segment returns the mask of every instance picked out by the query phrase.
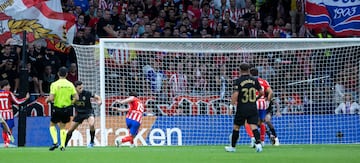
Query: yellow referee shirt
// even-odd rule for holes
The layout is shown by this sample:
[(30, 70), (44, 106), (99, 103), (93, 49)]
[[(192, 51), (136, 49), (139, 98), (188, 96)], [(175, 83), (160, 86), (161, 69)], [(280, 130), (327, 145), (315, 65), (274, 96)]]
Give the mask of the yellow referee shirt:
[(51, 84), (50, 89), (50, 94), (53, 94), (54, 96), (54, 106), (58, 108), (65, 108), (71, 105), (72, 105), (72, 95), (73, 95), (77, 93), (73, 83), (72, 83), (66, 79), (59, 79)]

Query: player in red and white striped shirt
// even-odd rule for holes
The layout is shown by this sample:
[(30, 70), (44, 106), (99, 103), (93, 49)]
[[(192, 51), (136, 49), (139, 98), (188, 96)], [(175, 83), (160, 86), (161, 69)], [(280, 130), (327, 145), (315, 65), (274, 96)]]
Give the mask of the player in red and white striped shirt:
[(115, 108), (116, 110), (125, 112), (126, 111), (127, 111), (126, 120), (126, 124), (130, 134), (122, 139), (121, 142), (118, 140), (116, 141), (116, 145), (119, 146), (123, 143), (127, 142), (131, 142), (131, 147), (134, 147), (134, 143), (133, 140), (137, 134), (142, 121), (142, 118), (145, 110), (144, 107), (143, 103), (137, 98), (137, 93), (135, 92), (130, 92), (128, 98), (122, 100), (118, 100), (114, 101), (117, 103), (124, 104), (129, 104), (129, 107), (125, 109), (119, 108)]
[(25, 102), (30, 96), (29, 93), (27, 93), (25, 98), (20, 99), (16, 98), (14, 94), (10, 91), (10, 87), (11, 88), (9, 83), (8, 80), (4, 80), (0, 82), (0, 86), (1, 90), (0, 91), (0, 113), (2, 118), (7, 123), (9, 130), (7, 133), (5, 130), (3, 130), (2, 135), (4, 141), (5, 147), (7, 147), (11, 141), (8, 133), (11, 133), (14, 126), (14, 116), (12, 106), (13, 103), (17, 104), (21, 104)]
[[(272, 90), (269, 84), (266, 80), (259, 77), (258, 76), (258, 69), (254, 68), (253, 67), (250, 71), (251, 75), (256, 78), (259, 82), (266, 96), (261, 96), (257, 101), (257, 106), (259, 114), (259, 119), (260, 135), (260, 139), (262, 143), (263, 144), (265, 140), (266, 129), (265, 122), (264, 124), (267, 113), (267, 109), (272, 98), (273, 94)], [(251, 146), (253, 146), (254, 138), (252, 131), (249, 126), (250, 125), (245, 125), (245, 127), (246, 131), (251, 138), (252, 139), (251, 142), (252, 142)]]

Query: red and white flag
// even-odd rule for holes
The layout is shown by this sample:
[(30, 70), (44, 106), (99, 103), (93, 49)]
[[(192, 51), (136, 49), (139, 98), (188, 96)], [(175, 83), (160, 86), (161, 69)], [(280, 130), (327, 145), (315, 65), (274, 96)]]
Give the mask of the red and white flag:
[(45, 39), (47, 43), (47, 47), (53, 49), (57, 51), (66, 52), (68, 49), (66, 45), (68, 43), (72, 43), (76, 29), (75, 24), (75, 18), (72, 14), (68, 13), (59, 12), (60, 1), (53, 1), (49, 2), (44, 0), (0, 0), (0, 43), (4, 43), (10, 38), (17, 40), (22, 38), (23, 31), (27, 31), (27, 41), (30, 42), (40, 39)]

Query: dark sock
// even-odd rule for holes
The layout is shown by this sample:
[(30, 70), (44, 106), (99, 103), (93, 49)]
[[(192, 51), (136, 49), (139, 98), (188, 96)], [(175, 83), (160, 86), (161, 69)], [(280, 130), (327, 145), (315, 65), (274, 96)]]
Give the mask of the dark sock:
[(239, 138), (239, 131), (233, 130), (232, 135), (232, 137), (231, 146), (234, 147), (236, 146), (238, 138)]
[(90, 143), (94, 143), (94, 141), (95, 131), (90, 130), (90, 134), (91, 138)]
[(270, 130), (273, 136), (276, 137), (277, 137), (277, 135), (274, 128), (270, 128)]
[(65, 145), (66, 148), (68, 143), (68, 142), (71, 138), (72, 136), (72, 132), (68, 132), (66, 136)]
[(270, 129), (268, 128), (267, 128), (266, 133), (268, 136), (270, 140), (272, 134), (271, 133)]
[(261, 143), (260, 138), (260, 134), (258, 130), (259, 129), (256, 129), (252, 130), (256, 141), (254, 142), (257, 144)]

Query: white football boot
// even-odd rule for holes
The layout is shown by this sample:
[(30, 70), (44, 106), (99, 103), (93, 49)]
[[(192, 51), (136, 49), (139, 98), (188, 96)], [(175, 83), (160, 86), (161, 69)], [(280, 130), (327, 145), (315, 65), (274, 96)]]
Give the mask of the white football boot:
[(262, 150), (262, 146), (260, 142), (259, 144), (255, 144), (256, 153), (257, 152), (262, 152), (263, 148)]
[(226, 152), (236, 152), (236, 148), (235, 148), (231, 146), (226, 146), (225, 149)]
[(274, 146), (279, 146), (280, 145), (279, 140), (276, 136)]
[(251, 140), (250, 146), (251, 148), (255, 148), (255, 141), (256, 141), (254, 137), (252, 137)]

